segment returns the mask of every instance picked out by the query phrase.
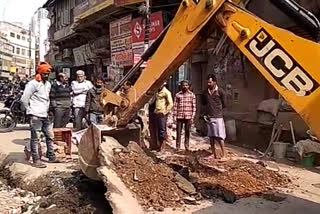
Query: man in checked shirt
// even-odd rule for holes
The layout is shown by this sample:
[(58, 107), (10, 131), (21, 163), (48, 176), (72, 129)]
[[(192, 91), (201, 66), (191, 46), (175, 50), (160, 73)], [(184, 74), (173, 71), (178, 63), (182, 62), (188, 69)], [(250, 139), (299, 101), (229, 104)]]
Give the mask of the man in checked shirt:
[(184, 80), (180, 82), (181, 90), (181, 91), (176, 94), (175, 98), (173, 115), (176, 122), (177, 132), (176, 147), (179, 151), (180, 149), (181, 139), (181, 135), (183, 124), (185, 128), (185, 143), (184, 143), (186, 152), (187, 151), (189, 151), (190, 131), (191, 126), (194, 120), (194, 119), (196, 112), (196, 98), (194, 93), (190, 91), (190, 85), (189, 81), (185, 80)]

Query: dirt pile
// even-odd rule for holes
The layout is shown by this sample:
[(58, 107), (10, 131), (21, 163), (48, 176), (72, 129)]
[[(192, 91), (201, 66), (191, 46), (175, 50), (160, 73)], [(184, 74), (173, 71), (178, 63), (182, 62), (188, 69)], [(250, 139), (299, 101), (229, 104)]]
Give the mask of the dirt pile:
[(178, 187), (174, 181), (176, 177), (174, 171), (165, 164), (161, 163), (157, 163), (157, 161), (148, 156), (141, 150), (128, 148), (127, 151), (116, 152), (114, 156), (114, 170), (121, 179), (130, 190), (135, 193), (135, 195), (141, 204), (146, 209), (154, 209), (160, 211), (168, 207), (179, 207), (184, 204), (183, 199), (189, 195)]
[(221, 197), (228, 202), (233, 202), (240, 198), (263, 194), (277, 187), (285, 187), (290, 183), (290, 179), (286, 175), (282, 175), (276, 172), (267, 169), (265, 166), (244, 160), (232, 160), (223, 163), (208, 161), (200, 158), (194, 153), (189, 155), (168, 157), (165, 161), (166, 163), (177, 170), (194, 183), (200, 193), (201, 192), (204, 197), (210, 198)]

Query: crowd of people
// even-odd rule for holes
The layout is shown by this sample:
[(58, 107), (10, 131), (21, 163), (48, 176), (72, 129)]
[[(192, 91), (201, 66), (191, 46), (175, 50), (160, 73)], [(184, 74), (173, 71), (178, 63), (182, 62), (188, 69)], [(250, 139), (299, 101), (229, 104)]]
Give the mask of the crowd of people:
[(34, 79), (30, 81), (26, 85), (21, 98), (21, 101), (26, 109), (26, 113), (30, 118), (31, 139), (29, 144), (25, 147), (25, 152), (27, 156), (31, 156), (35, 167), (44, 168), (47, 166), (41, 161), (39, 147), (40, 136), (43, 132), (47, 147), (47, 151), (46, 155), (50, 162), (57, 162), (53, 149), (53, 141), (54, 137), (53, 132), (53, 128), (65, 128), (70, 121), (72, 115), (74, 115), (74, 130), (77, 131), (82, 130), (85, 126), (84, 120), (88, 123), (86, 124), (97, 123), (101, 120), (103, 114), (103, 110), (100, 104), (100, 95), (103, 90), (104, 82), (102, 78), (96, 78), (93, 85), (90, 80), (86, 80), (85, 72), (81, 70), (77, 71), (77, 80), (73, 81), (70, 86), (69, 83), (68, 78), (65, 73), (59, 73), (56, 80), (51, 84), (48, 80), (52, 68), (48, 63), (42, 62), (38, 64), (38, 73)]
[[(52, 68), (48, 63), (42, 62), (38, 64), (38, 74), (24, 86), (24, 91), (21, 100), (30, 118), (31, 141), (25, 148), (25, 152), (31, 156), (35, 167), (42, 168), (47, 167), (41, 160), (38, 146), (41, 133), (45, 136), (47, 148), (46, 155), (50, 162), (57, 162), (53, 149), (53, 128), (65, 128), (70, 121), (72, 115), (74, 116), (73, 123), (74, 131), (79, 131), (85, 128), (84, 121), (89, 125), (93, 123), (97, 124), (103, 121), (103, 109), (100, 103), (100, 96), (104, 88), (104, 81), (101, 77), (96, 77), (93, 84), (86, 79), (85, 72), (81, 70), (76, 71), (77, 79), (69, 85), (68, 76), (64, 73), (59, 73), (55, 81), (51, 84), (48, 80)], [(166, 82), (161, 86), (149, 103), (150, 150), (164, 151), (167, 140), (167, 118), (169, 113), (172, 113), (176, 127), (176, 149), (181, 150), (181, 141), (182, 129), (184, 128), (185, 137), (184, 145), (186, 151), (189, 151), (190, 131), (196, 114), (197, 106), (196, 97), (190, 88), (190, 82), (185, 80), (180, 83), (181, 92), (180, 90), (173, 99), (171, 92), (166, 88)], [(212, 155), (217, 158), (215, 147), (216, 142), (220, 145), (223, 159), (225, 156), (224, 141), (226, 137), (225, 127), (223, 117), (223, 108), (225, 108), (225, 93), (222, 88), (218, 87), (215, 76), (209, 75), (207, 81), (207, 88), (202, 95), (202, 104), (206, 106), (206, 113), (204, 118), (207, 123), (209, 137), (212, 150)], [(126, 93), (132, 86), (131, 82), (127, 81), (121, 89), (121, 93)]]

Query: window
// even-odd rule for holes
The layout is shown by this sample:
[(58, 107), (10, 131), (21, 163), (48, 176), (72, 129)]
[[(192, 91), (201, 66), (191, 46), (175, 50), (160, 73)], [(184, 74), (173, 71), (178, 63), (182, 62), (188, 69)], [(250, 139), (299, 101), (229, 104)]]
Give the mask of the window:
[(17, 39), (21, 40), (19, 39), (21, 39), (20, 35), (17, 34)]
[(27, 39), (23, 36), (22, 35), (22, 40), (25, 41)]
[(16, 54), (20, 54), (20, 48), (16, 48)]
[(24, 49), (22, 49), (22, 55), (25, 56), (26, 52), (26, 50)]
[(12, 46), (12, 53), (15, 53), (15, 48), (16, 47)]
[(15, 33), (11, 32), (10, 35), (11, 37), (15, 38)]

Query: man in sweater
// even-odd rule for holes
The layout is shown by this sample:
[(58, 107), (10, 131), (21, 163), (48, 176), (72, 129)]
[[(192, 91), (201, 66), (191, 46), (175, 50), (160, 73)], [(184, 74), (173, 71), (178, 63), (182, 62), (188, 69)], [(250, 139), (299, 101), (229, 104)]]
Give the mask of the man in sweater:
[(57, 80), (54, 84), (53, 82), (51, 89), (50, 94), (51, 107), (54, 113), (54, 128), (65, 128), (68, 123), (70, 119), (71, 107), (71, 88), (68, 84), (67, 79), (68, 81), (66, 74), (64, 73), (59, 73), (58, 76)]
[(75, 131), (80, 131), (82, 128), (82, 122), (85, 116), (85, 107), (86, 97), (87, 93), (93, 86), (91, 82), (85, 79), (85, 75), (84, 71), (80, 70), (78, 71), (77, 72), (77, 80), (72, 82), (71, 87), (72, 87), (73, 99), (73, 103), (75, 122)]
[(191, 126), (193, 122), (196, 112), (196, 98), (194, 93), (189, 90), (190, 86), (190, 85), (189, 81), (185, 80), (180, 83), (181, 89), (181, 91), (176, 94), (175, 98), (173, 115), (175, 120), (177, 124), (177, 132), (176, 147), (179, 151), (180, 150), (181, 138), (181, 134), (183, 125), (184, 125), (185, 131), (185, 143), (184, 143), (186, 152), (187, 151), (189, 151), (190, 131)]
[(223, 116), (223, 110), (226, 106), (226, 97), (225, 92), (222, 88), (218, 87), (216, 77), (213, 75), (208, 75), (207, 82), (207, 90), (205, 90), (203, 94), (203, 98), (202, 102), (206, 107), (206, 114), (205, 119), (207, 122), (208, 132), (208, 136), (210, 139), (211, 148), (215, 159), (217, 158), (217, 155), (215, 147), (215, 143), (219, 143), (222, 153), (222, 159), (224, 159), (226, 155), (225, 147), (224, 145), (224, 141), (226, 137), (226, 133), (224, 121)]
[(103, 109), (100, 103), (100, 96), (102, 92), (104, 89), (104, 80), (101, 78), (97, 78), (95, 81), (94, 87), (89, 90), (86, 97), (85, 107), (85, 111), (90, 123), (98, 124), (98, 123), (102, 122), (103, 118)]
[(51, 84), (47, 81), (52, 68), (49, 64), (44, 62), (40, 62), (37, 68), (38, 73), (35, 79), (30, 81), (26, 86), (21, 101), (26, 109), (30, 119), (31, 138), (30, 143), (32, 159), (35, 167), (40, 168), (44, 168), (47, 166), (41, 162), (39, 155), (38, 147), (40, 142), (40, 136), (42, 131), (46, 139), (47, 151), (47, 157), (49, 158), (49, 162), (56, 162), (55, 154), (53, 148), (53, 135), (52, 124), (49, 120), (48, 115), (49, 106), (50, 102), (49, 95), (51, 87)]

